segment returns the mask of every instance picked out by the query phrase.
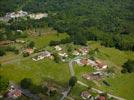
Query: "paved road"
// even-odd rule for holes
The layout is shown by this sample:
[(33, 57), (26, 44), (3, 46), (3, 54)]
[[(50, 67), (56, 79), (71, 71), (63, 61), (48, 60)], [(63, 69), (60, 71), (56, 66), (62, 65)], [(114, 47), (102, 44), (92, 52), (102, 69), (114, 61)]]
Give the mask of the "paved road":
[(71, 87), (68, 87), (68, 89), (62, 93), (63, 95), (61, 99), (59, 100), (64, 100), (68, 95), (71, 89)]
[(72, 59), (69, 63), (69, 68), (71, 76), (74, 76), (75, 75), (73, 67), (73, 61)]

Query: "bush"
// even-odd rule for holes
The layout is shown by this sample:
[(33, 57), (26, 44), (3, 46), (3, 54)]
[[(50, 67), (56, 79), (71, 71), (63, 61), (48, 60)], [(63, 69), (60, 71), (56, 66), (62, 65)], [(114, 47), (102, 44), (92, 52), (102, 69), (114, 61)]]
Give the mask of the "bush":
[(76, 83), (77, 82), (77, 78), (74, 76), (70, 78), (69, 82), (69, 86), (73, 87)]
[(21, 80), (20, 84), (22, 88), (27, 89), (29, 89), (32, 84), (33, 86), (33, 83), (31, 79), (29, 78), (23, 78), (25, 79)]
[(42, 89), (43, 88), (39, 85), (40, 86), (35, 85), (31, 85), (30, 87), (30, 91), (34, 94), (36, 94), (41, 93)]
[(19, 54), (19, 50), (16, 49), (14, 52), (15, 54)]
[(27, 47), (32, 48), (36, 45), (35, 44), (33, 41), (30, 41)]
[(54, 56), (54, 60), (56, 63), (60, 63), (61, 60), (58, 54), (56, 53), (54, 53), (53, 56)]
[(44, 86), (41, 91), (41, 93), (46, 94), (47, 94), (48, 91), (48, 87), (46, 86)]
[(4, 91), (8, 88), (9, 84), (9, 80), (6, 78), (2, 76), (0, 76), (0, 92), (3, 91)]
[(0, 49), (0, 56), (4, 56), (6, 53), (4, 49)]
[(55, 46), (60, 44), (60, 41), (50, 41), (49, 45), (51, 46)]
[(134, 60), (127, 60), (129, 61), (125, 62), (123, 66), (122, 65), (123, 69), (122, 72), (125, 72), (126, 71), (130, 73), (134, 72)]
[(28, 52), (24, 52), (23, 55), (23, 57), (28, 57), (29, 55), (29, 53)]
[(121, 71), (121, 73), (127, 73), (128, 72), (126, 68), (123, 68)]

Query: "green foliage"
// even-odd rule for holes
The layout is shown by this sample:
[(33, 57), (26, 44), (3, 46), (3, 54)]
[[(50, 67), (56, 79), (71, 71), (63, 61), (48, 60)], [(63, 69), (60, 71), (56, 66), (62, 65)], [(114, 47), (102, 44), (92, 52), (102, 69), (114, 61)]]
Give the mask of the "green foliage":
[(11, 31), (11, 30), (5, 27), (5, 31), (0, 32), (0, 40), (14, 40), (18, 38), (26, 38), (27, 37), (27, 33), (21, 32), (23, 33), (18, 32), (17, 33), (15, 29), (15, 31)]
[(29, 55), (29, 53), (27, 52), (23, 52), (23, 57), (28, 57)]
[(25, 18), (20, 18), (12, 19), (8, 22), (11, 24), (6, 27), (12, 30), (19, 30), (17, 29), (22, 30), (26, 30), (32, 28), (39, 28), (43, 27), (47, 25), (45, 21), (45, 19), (35, 20), (31, 19), (29, 17)]
[(2, 56), (6, 54), (4, 50), (5, 49), (0, 48), (0, 56)]
[(42, 87), (39, 85), (33, 85), (33, 83), (30, 87), (30, 91), (35, 94), (37, 94), (41, 93)]
[[(107, 0), (100, 1), (94, 0), (84, 0), (86, 1), (79, 0), (75, 1), (77, 0), (72, 1), (68, 0), (69, 1), (64, 0), (61, 2), (58, 0), (54, 1), (52, 0), (50, 1), (46, 1), (48, 5), (52, 5), (52, 7), (47, 7), (45, 8), (49, 11), (56, 12), (56, 15), (50, 14), (50, 15), (47, 21), (48, 21), (49, 25), (53, 27), (60, 32), (65, 32), (69, 33), (72, 41), (76, 44), (78, 44), (85, 45), (87, 40), (95, 40), (102, 41), (102, 45), (104, 45), (110, 47), (114, 47), (118, 48), (122, 50), (134, 50), (134, 42), (133, 37), (134, 39), (133, 30), (129, 28), (130, 21), (133, 21), (132, 17), (134, 14), (132, 11), (133, 1), (131, 0), (123, 1), (117, 0), (119, 1)], [(93, 31), (89, 29), (93, 27), (96, 27), (94, 28), (100, 31), (93, 30)], [(134, 25), (134, 24), (131, 24), (133, 27)], [(55, 4), (52, 3), (55, 2)], [(119, 34), (114, 34), (117, 33)]]
[(54, 56), (54, 60), (56, 63), (60, 63), (61, 60), (59, 55), (57, 54), (59, 53), (54, 53), (53, 56)]
[(6, 78), (2, 76), (0, 76), (0, 92), (6, 90), (8, 88), (9, 84), (9, 80)]
[(44, 86), (41, 91), (41, 93), (46, 94), (47, 94), (48, 91), (48, 87), (46, 86)]
[[(127, 63), (126, 61), (122, 67), (125, 69), (121, 70), (125, 73), (127, 71), (127, 72), (131, 73), (134, 72), (134, 60), (128, 60)], [(125, 70), (126, 70), (126, 71), (125, 71)]]
[[(104, 45), (110, 47), (115, 47), (122, 50), (134, 50), (134, 39), (133, 41), (134, 36), (133, 34), (134, 30), (133, 28), (134, 24), (133, 15), (134, 17), (133, 7), (134, 1), (132, 0), (83, 0), (51, 0), (29, 0), (31, 1), (27, 2), (24, 0), (16, 0), (14, 1), (10, 0), (6, 1), (2, 0), (3, 1), (0, 1), (1, 10), (0, 8), (0, 12), (2, 16), (4, 13), (13, 11), (18, 10), (19, 6), (23, 4), (23, 6), (19, 7), (26, 11), (35, 13), (40, 12), (47, 12), (49, 15), (49, 17), (38, 20), (35, 20), (27, 18), (19, 18), (9, 21), (10, 25), (5, 25), (1, 22), (1, 27), (6, 27), (10, 30), (18, 30), (16, 29), (26, 30), (30, 28), (34, 28), (43, 27), (47, 24), (62, 33), (62, 32), (66, 32), (71, 36), (70, 40), (76, 44), (86, 45), (86, 41), (91, 40), (93, 40), (102, 41), (102, 45)], [(6, 39), (9, 37), (5, 35), (1, 37), (3, 38), (1, 39)], [(13, 38), (11, 38), (13, 40), (14, 36), (9, 36)], [(63, 39), (62, 43), (66, 43)], [(93, 26), (96, 29), (92, 30)], [(8, 4), (9, 6), (5, 5)]]
[(27, 47), (32, 48), (36, 45), (35, 44), (33, 41), (30, 41), (27, 46)]
[(11, 12), (16, 11), (20, 6), (21, 8), (21, 5), (27, 1), (23, 0), (0, 0), (0, 16), (2, 16), (6, 14), (7, 12)]
[(68, 37), (64, 39), (62, 39), (59, 41), (53, 41), (55, 40), (50, 41), (49, 45), (51, 46), (55, 46), (60, 44), (64, 44), (72, 42), (70, 41), (72, 40)]
[(57, 91), (55, 90), (50, 90), (49, 94), (50, 94), (51, 97), (56, 95)]
[(25, 78), (21, 80), (20, 84), (22, 88), (26, 89), (30, 88), (31, 85), (33, 85), (33, 83), (31, 79), (29, 78)]
[(77, 81), (77, 78), (74, 76), (72, 76), (69, 81), (69, 86), (73, 87), (73, 85), (74, 87)]

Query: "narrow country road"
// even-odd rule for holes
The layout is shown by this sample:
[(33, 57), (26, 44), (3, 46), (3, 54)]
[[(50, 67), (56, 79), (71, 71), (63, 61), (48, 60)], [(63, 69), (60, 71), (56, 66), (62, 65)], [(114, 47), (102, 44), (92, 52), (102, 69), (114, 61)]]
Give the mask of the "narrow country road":
[(74, 76), (75, 75), (73, 67), (73, 63), (72, 59), (69, 63), (69, 68), (71, 76)]
[(69, 91), (70, 93), (71, 87), (68, 87), (68, 89), (62, 93), (63, 95), (61, 99), (59, 100), (64, 100), (68, 95)]

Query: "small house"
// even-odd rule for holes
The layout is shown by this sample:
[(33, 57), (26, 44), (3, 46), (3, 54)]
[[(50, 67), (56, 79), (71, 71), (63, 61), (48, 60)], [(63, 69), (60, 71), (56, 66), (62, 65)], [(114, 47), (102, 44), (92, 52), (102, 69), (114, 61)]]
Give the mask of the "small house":
[(87, 80), (98, 80), (102, 79), (102, 75), (99, 73), (89, 73), (82, 75), (83, 78)]
[(25, 41), (20, 39), (16, 39), (15, 42), (18, 43), (23, 43), (21, 44), (25, 43)]
[(98, 68), (101, 69), (105, 69), (109, 66), (108, 65), (104, 63), (99, 60), (94, 61), (96, 62)]
[(81, 98), (85, 100), (89, 99), (90, 97), (91, 99), (91, 94), (87, 91), (83, 91), (81, 94)]
[(81, 58), (83, 59), (76, 59), (75, 61), (78, 65), (82, 66), (87, 65), (89, 65), (89, 59), (85, 58)]
[(87, 55), (87, 54), (89, 51), (88, 47), (83, 47), (77, 50), (80, 52), (81, 52), (82, 55)]
[(77, 56), (81, 55), (80, 54), (76, 49), (75, 51), (73, 51), (72, 55)]
[(82, 65), (89, 65), (88, 59), (81, 59), (80, 62)]
[(34, 53), (34, 49), (30, 48), (28, 48), (23, 51), (27, 53), (30, 54)]
[(38, 55), (33, 58), (31, 58), (35, 61), (41, 60), (48, 57), (51, 57), (51, 53), (47, 51), (43, 51), (45, 52), (42, 52)]
[(56, 47), (55, 45), (55, 50), (57, 51), (61, 51), (63, 49), (61, 47), (57, 45)]
[(48, 14), (46, 13), (38, 13), (36, 14), (29, 14), (29, 16), (31, 19), (35, 19), (36, 20), (41, 19), (45, 17), (48, 17)]
[(16, 88), (12, 86), (11, 86), (7, 94), (8, 98), (11, 99), (16, 99), (22, 95), (22, 91), (17, 88)]

